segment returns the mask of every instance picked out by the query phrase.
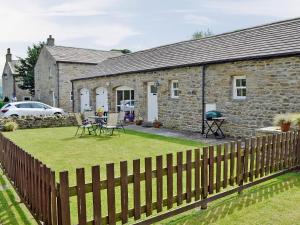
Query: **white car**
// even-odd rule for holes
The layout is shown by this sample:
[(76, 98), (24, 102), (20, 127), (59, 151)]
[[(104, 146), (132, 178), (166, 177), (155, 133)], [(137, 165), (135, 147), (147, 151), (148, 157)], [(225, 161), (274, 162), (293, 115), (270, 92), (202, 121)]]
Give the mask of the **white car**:
[(11, 117), (28, 116), (32, 115), (33, 116), (37, 116), (44, 115), (42, 116), (53, 115), (60, 115), (64, 114), (64, 113), (63, 109), (52, 107), (43, 103), (39, 102), (31, 101), (23, 101), (21, 102), (15, 102), (9, 103), (5, 105), (1, 108), (1, 116), (4, 117)]
[(121, 111), (128, 112), (132, 112), (134, 111), (134, 107), (135, 101), (133, 100), (124, 100), (122, 101), (121, 102)]

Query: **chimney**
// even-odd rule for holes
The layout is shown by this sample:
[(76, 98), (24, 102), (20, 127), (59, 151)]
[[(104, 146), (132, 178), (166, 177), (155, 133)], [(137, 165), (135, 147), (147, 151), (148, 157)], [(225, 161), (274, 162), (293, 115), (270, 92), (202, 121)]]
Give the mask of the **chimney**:
[(47, 43), (45, 43), (49, 46), (54, 46), (55, 44), (55, 39), (51, 36), (53, 35), (49, 35), (49, 37), (47, 39)]
[(10, 47), (9, 49), (8, 47), (6, 57), (6, 62), (11, 62), (12, 60), (12, 55), (10, 51)]

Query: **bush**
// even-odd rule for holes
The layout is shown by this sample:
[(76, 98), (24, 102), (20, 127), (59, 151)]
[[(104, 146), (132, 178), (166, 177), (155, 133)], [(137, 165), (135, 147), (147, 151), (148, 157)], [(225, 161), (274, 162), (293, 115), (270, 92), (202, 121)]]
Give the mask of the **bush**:
[(0, 101), (0, 108), (2, 108), (5, 104), (3, 101)]
[(14, 131), (18, 128), (18, 124), (16, 122), (10, 121), (11, 122), (6, 122), (4, 126), (4, 129), (2, 130), (6, 131), (11, 132), (9, 131)]

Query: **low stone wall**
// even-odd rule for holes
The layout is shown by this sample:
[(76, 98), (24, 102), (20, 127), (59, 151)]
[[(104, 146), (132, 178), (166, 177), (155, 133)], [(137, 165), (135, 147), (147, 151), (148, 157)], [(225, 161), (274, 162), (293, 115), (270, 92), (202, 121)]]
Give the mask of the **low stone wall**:
[(58, 127), (73, 126), (77, 124), (74, 114), (66, 114), (68, 115), (56, 116), (26, 116), (18, 118), (1, 118), (0, 121), (0, 125), (3, 126), (6, 122), (10, 121), (14, 121), (15, 122), (19, 125), (18, 129), (42, 128)]

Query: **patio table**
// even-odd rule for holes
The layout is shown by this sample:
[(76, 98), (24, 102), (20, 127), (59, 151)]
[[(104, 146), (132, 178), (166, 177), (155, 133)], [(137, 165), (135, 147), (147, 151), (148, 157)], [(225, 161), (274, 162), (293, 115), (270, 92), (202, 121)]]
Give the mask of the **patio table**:
[(103, 123), (104, 125), (107, 121), (108, 116), (88, 116), (88, 118), (93, 119), (95, 119), (95, 123), (94, 125), (96, 126), (96, 130), (95, 130), (96, 132), (98, 128), (100, 132), (100, 135), (103, 129)]
[(206, 119), (205, 122), (208, 128), (206, 133), (205, 136), (207, 139), (208, 134), (211, 133), (217, 138), (225, 138), (225, 136), (221, 128), (223, 124), (226, 119), (226, 117), (216, 117), (218, 118), (213, 118), (209, 120)]

